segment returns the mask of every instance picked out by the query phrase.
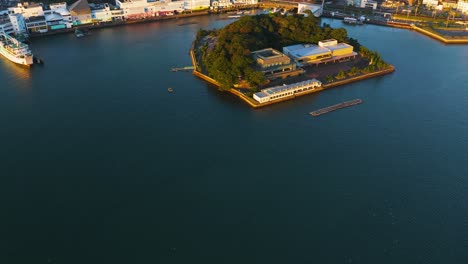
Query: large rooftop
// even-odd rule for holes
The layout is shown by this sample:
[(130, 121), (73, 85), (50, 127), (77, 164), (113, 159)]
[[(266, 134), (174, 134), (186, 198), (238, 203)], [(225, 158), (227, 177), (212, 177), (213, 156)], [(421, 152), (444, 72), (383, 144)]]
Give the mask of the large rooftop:
[(330, 52), (330, 50), (326, 48), (320, 47), (318, 45), (310, 44), (299, 44), (295, 45), (289, 46), (283, 48), (285, 52), (287, 50), (289, 54), (294, 56), (298, 58), (303, 57), (311, 56), (312, 55), (328, 53)]

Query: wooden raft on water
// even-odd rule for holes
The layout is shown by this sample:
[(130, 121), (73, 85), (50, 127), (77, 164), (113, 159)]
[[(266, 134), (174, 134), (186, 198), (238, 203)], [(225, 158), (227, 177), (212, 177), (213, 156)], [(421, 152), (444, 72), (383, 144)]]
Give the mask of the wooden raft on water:
[(353, 99), (355, 100), (343, 102), (338, 104), (334, 105), (324, 108), (308, 113), (313, 116), (317, 116), (328, 113), (329, 112), (343, 108), (359, 104), (363, 102), (361, 99)]

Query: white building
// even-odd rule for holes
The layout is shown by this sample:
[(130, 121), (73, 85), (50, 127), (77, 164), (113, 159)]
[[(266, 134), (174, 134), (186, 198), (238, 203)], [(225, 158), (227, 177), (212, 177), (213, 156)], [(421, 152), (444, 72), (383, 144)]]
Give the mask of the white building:
[(438, 0), (423, 0), (422, 3), (422, 4), (427, 6), (428, 7), (434, 7), (434, 8), (438, 6), (439, 2)]
[(315, 17), (319, 17), (322, 15), (323, 11), (322, 7), (321, 5), (313, 4), (299, 3), (298, 6), (298, 14), (306, 14), (305, 12), (306, 10), (310, 10)]
[(160, 0), (162, 1), (142, 0), (115, 0), (116, 4), (123, 12), (123, 16), (127, 19), (138, 19), (157, 16), (168, 15), (173, 15), (175, 11), (180, 12), (184, 11), (185, 7), (185, 1), (181, 0), (182, 1)]
[(233, 4), (238, 5), (251, 5), (258, 4), (258, 0), (232, 0)]
[(368, 8), (377, 9), (377, 7), (378, 3), (374, 1), (370, 0), (347, 0), (347, 4), (362, 8)]
[(259, 92), (254, 94), (253, 97), (255, 100), (261, 103), (264, 103), (298, 95), (304, 94), (304, 93), (315, 90), (316, 88), (321, 87), (322, 83), (315, 79), (308, 80), (292, 84), (279, 86), (263, 89)]
[(62, 3), (50, 4), (50, 9), (55, 13), (60, 14), (63, 18), (64, 22), (72, 22), (72, 18), (67, 6), (68, 5), (64, 2)]
[(110, 8), (109, 3), (99, 4), (90, 3), (89, 5), (91, 9), (91, 17), (94, 23), (95, 22), (109, 22), (113, 20), (113, 15)]
[(10, 19), (8, 14), (2, 14), (4, 15), (0, 15), (0, 32), (4, 32), (10, 34), (14, 32), (13, 26)]
[(46, 22), (45, 16), (32, 16), (30, 17), (25, 19), (25, 21), (26, 27), (29, 33), (44, 33), (48, 31), (47, 20)]
[(185, 0), (184, 3), (184, 9), (187, 10), (200, 10), (209, 9), (211, 4), (211, 1), (209, 0)]
[(122, 10), (126, 19), (135, 19), (151, 17), (163, 15), (172, 15), (174, 11), (182, 12), (184, 9), (185, 1), (177, 1), (163, 0), (159, 1), (145, 0), (115, 0), (115, 4)]
[(9, 14), (9, 18), (11, 22), (13, 29), (14, 32), (17, 33), (26, 33), (27, 31), (27, 30), (24, 18), (23, 17), (21, 14)]
[(18, 3), (16, 7), (12, 7), (8, 8), (10, 14), (22, 14), (23, 17), (26, 18), (38, 16), (43, 16), (44, 14), (43, 8), (41, 4), (35, 3), (30, 3), (27, 2), (23, 3)]
[(214, 9), (221, 9), (231, 7), (233, 5), (231, 1), (229, 0), (213, 0), (211, 3), (211, 8)]
[(466, 14), (467, 12), (468, 14), (468, 0), (460, 0), (458, 1), (457, 10), (459, 11)]

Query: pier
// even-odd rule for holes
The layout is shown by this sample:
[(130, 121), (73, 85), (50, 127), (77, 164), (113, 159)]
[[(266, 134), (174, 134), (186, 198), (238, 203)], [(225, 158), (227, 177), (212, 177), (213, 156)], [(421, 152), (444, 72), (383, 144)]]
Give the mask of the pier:
[(174, 68), (171, 68), (172, 73), (173, 72), (184, 71), (193, 71), (195, 69), (194, 66), (184, 66), (186, 67), (182, 67), (176, 68), (178, 67)]
[(359, 104), (363, 103), (361, 99), (355, 99), (355, 100), (343, 102), (338, 104), (334, 105), (324, 108), (311, 112), (310, 111), (310, 115), (314, 116), (318, 116), (324, 114), (343, 108)]

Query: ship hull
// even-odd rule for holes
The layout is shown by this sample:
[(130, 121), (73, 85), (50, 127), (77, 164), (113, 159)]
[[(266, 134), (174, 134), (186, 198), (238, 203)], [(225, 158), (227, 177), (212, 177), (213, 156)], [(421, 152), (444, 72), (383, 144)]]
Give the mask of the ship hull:
[(17, 64), (18, 64), (29, 67), (30, 66), (33, 64), (33, 56), (31, 55), (27, 55), (20, 57), (16, 57), (9, 53), (2, 47), (0, 45), (0, 54), (8, 59), (13, 62)]

